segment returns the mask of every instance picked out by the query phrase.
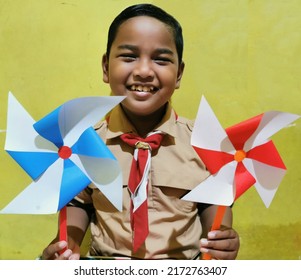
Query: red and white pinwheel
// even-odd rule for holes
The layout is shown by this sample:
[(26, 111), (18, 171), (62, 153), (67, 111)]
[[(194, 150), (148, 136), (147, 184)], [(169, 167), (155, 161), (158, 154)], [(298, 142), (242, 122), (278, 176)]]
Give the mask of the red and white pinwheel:
[(269, 206), (282, 179), (286, 172), (286, 168), (280, 156), (273, 143), (269, 138), (277, 132), (299, 118), (299, 115), (275, 111), (270, 111), (247, 120), (224, 130), (204, 97), (202, 97), (201, 103), (192, 133), (191, 143), (194, 148), (212, 175), (197, 186), (182, 199), (220, 205), (230, 205), (249, 188), (254, 185), (267, 208)]
[(299, 118), (299, 115), (276, 111), (270, 111), (254, 117), (224, 130), (204, 97), (202, 98), (194, 126), (191, 139), (191, 143), (211, 174), (208, 178), (183, 197), (184, 200), (220, 205), (213, 229), (219, 228), (225, 208), (220, 206), (229, 206), (239, 197), (251, 187), (253, 184), (267, 208), (272, 200), (282, 179), (286, 172), (286, 168), (274, 144), (269, 138), (277, 132)]

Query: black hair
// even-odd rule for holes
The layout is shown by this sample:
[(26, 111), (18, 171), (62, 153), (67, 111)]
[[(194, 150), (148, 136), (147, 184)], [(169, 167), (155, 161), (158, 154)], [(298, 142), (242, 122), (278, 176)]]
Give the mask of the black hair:
[(133, 5), (128, 7), (121, 12), (113, 21), (110, 26), (108, 34), (107, 48), (106, 53), (107, 57), (109, 57), (112, 44), (115, 39), (119, 28), (122, 23), (131, 18), (138, 16), (147, 16), (155, 18), (167, 25), (171, 30), (173, 34), (175, 42), (177, 53), (178, 55), (179, 65), (182, 61), (183, 49), (184, 45), (181, 25), (179, 23), (175, 18), (160, 8), (151, 4), (139, 4)]

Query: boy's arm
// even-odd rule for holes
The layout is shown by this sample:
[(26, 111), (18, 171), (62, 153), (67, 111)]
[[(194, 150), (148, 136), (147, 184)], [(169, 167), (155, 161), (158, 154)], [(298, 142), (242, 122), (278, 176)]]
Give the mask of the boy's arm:
[[(70, 259), (80, 259), (80, 246), (83, 240), (90, 221), (89, 217), (87, 213), (84, 209), (77, 207), (72, 206), (67, 208), (67, 225), (68, 243), (64, 241), (59, 241), (58, 234), (54, 240), (44, 249), (41, 258), (46, 260), (55, 259), (59, 260), (59, 259), (63, 260)], [(63, 249), (68, 249), (64, 253), (60, 254)]]
[(67, 228), (68, 238), (72, 238), (74, 242), (80, 246), (83, 240), (86, 233), (87, 229), (88, 228), (90, 219), (87, 213), (84, 209), (77, 207), (72, 206), (70, 207), (71, 206), (67, 207)]
[[(202, 237), (207, 237), (208, 232), (210, 232), (212, 225), (217, 211), (217, 207), (219, 207), (215, 205), (211, 205), (202, 211), (200, 215), (203, 231)], [(227, 207), (223, 218), (222, 225), (222, 226), (230, 228), (232, 227), (233, 218), (232, 220), (232, 209), (231, 207)]]

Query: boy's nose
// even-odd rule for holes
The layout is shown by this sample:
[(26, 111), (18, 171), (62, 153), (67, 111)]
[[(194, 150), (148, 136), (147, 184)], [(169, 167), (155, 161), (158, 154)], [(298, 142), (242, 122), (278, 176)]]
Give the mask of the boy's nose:
[(152, 63), (150, 60), (142, 59), (138, 61), (137, 62), (136, 66), (133, 72), (134, 76), (139, 77), (144, 79), (147, 78), (153, 78), (154, 76), (154, 72), (152, 68)]

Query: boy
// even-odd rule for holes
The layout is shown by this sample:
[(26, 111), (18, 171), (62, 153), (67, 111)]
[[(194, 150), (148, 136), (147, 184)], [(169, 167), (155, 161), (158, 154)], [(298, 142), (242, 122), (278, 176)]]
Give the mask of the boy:
[[(215, 206), (202, 204), (181, 200), (181, 197), (209, 175), (204, 165), (190, 144), (192, 122), (177, 115), (171, 106), (170, 100), (175, 89), (179, 88), (185, 64), (182, 60), (183, 42), (181, 26), (174, 18), (158, 7), (148, 4), (129, 6), (116, 17), (110, 26), (106, 53), (103, 57), (103, 81), (109, 84), (113, 95), (120, 95), (128, 97), (121, 104), (113, 109), (105, 120), (94, 127), (120, 163), (123, 174), (123, 211), (119, 212), (107, 200), (98, 189), (91, 185), (69, 203), (68, 212), (68, 245), (66, 241), (57, 242), (57, 237), (43, 252), (42, 259), (80, 259), (80, 245), (90, 223), (92, 240), (89, 254), (95, 256), (126, 257), (136, 259), (197, 259), (201, 253), (209, 253), (214, 259), (236, 259), (239, 247), (239, 236), (232, 228), (232, 212), (229, 206), (223, 221), (223, 230), (209, 232), (216, 210)], [(57, 252), (69, 247), (62, 255)], [(140, 169), (140, 174), (135, 171), (137, 164)]]

